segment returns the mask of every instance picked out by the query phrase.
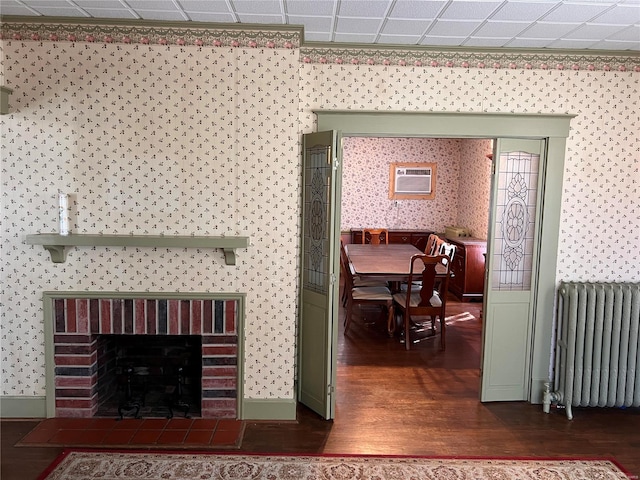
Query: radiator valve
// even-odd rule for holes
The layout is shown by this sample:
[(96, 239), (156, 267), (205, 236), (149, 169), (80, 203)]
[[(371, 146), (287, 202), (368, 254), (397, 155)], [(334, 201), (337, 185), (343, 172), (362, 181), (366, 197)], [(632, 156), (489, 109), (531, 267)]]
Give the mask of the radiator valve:
[(550, 413), (550, 407), (552, 403), (555, 404), (562, 401), (562, 395), (558, 392), (552, 392), (550, 382), (544, 382), (543, 405), (543, 409), (544, 413)]

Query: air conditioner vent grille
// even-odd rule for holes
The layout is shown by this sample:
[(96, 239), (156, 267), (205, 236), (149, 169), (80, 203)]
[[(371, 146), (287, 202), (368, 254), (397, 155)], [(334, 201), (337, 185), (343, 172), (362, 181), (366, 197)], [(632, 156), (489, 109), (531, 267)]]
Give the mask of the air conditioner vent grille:
[(431, 200), (435, 198), (436, 180), (436, 169), (437, 167), (435, 163), (419, 163), (409, 162), (405, 163), (399, 162), (389, 164), (389, 198), (393, 200), (411, 199), (422, 200)]

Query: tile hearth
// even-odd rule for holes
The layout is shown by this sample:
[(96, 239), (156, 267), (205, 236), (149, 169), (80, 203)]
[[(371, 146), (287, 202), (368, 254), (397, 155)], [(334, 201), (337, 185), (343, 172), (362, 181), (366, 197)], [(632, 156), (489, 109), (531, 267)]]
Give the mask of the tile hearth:
[(28, 434), (18, 442), (19, 446), (115, 447), (126, 448), (164, 448), (217, 449), (240, 448), (245, 425), (242, 420), (222, 419), (199, 419), (176, 418), (170, 419), (156, 418), (140, 419), (126, 418), (120, 421), (110, 418), (96, 418), (89, 419), (69, 418), (55, 418), (43, 420)]

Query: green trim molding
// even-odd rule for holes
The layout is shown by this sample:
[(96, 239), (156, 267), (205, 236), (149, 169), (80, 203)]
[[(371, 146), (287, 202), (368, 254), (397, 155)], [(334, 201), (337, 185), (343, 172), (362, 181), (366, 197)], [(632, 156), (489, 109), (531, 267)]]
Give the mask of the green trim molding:
[(242, 400), (241, 410), (242, 414), (239, 419), (250, 420), (293, 421), (297, 419), (297, 403), (295, 399), (248, 399), (246, 398)]
[(553, 326), (555, 311), (556, 273), (560, 226), (562, 190), (566, 145), (566, 140), (570, 131), (570, 124), (575, 115), (567, 114), (539, 114), (436, 112), (407, 112), (314, 110), (317, 120), (317, 131), (338, 130), (342, 136), (403, 136), (442, 138), (523, 138), (546, 139), (547, 151), (544, 180), (544, 200), (542, 204), (540, 228), (542, 245), (539, 261), (537, 297), (535, 302), (531, 365), (528, 373), (530, 386), (529, 399), (530, 403), (543, 403), (544, 383), (548, 378), (550, 364)]
[(46, 418), (46, 400), (44, 396), (35, 396), (31, 397), (21, 396), (0, 396), (0, 418)]
[[(296, 401), (292, 399), (240, 399), (241, 403), (239, 406), (239, 418), (245, 420), (293, 421), (297, 419), (297, 408)], [(0, 399), (0, 418), (47, 418), (46, 398), (41, 396), (33, 397), (1, 396)]]
[(41, 245), (49, 252), (54, 263), (64, 263), (66, 259), (65, 247), (74, 246), (112, 246), (166, 248), (176, 247), (181, 248), (221, 248), (224, 252), (226, 265), (236, 265), (235, 248), (246, 248), (251, 244), (248, 236), (186, 236), (164, 235), (113, 235), (91, 234), (79, 234), (61, 235), (53, 233), (31, 234), (25, 237), (25, 243), (31, 245)]
[(4, 86), (0, 86), (0, 115), (9, 114), (9, 97), (13, 90), (9, 88)]

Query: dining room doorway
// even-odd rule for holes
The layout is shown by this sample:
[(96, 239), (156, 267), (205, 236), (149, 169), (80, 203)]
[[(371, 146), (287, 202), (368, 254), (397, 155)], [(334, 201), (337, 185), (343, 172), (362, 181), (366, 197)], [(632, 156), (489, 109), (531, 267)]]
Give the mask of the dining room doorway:
[[(494, 158), (501, 158), (501, 144), (518, 149), (518, 144), (510, 145), (508, 139), (535, 140), (542, 155), (540, 181), (536, 186), (539, 203), (534, 239), (535, 269), (531, 271), (531, 282), (526, 295), (505, 293), (501, 297), (499, 309), (485, 303), (485, 321), (487, 325), (483, 339), (482, 400), (513, 399), (502, 383), (516, 381), (515, 389), (522, 392), (523, 399), (535, 403), (541, 401), (543, 385), (548, 376), (551, 340), (562, 178), (566, 138), (569, 130), (570, 115), (544, 115), (393, 112), (316, 111), (319, 131), (333, 131), (335, 159), (334, 169), (340, 170), (340, 136), (424, 136), (448, 138), (497, 138)], [(518, 312), (524, 318), (516, 331), (526, 330), (524, 341), (526, 348), (517, 364), (521, 367), (517, 372), (501, 370), (498, 366), (512, 364), (514, 348), (503, 348), (514, 330), (504, 323), (504, 313), (508, 311), (510, 302), (519, 302)], [(335, 325), (338, 317), (334, 312), (325, 319), (329, 328), (325, 329), (327, 350), (324, 364), (330, 370), (336, 363), (330, 359), (335, 348)], [(325, 398), (328, 403), (335, 402), (335, 396), (331, 392), (335, 387), (334, 372), (323, 371)], [(336, 245), (339, 241), (339, 229), (329, 228), (327, 252), (337, 252)], [(299, 392), (311, 381), (301, 364)], [(311, 350), (310, 341), (301, 335), (299, 349), (302, 354)], [(491, 279), (498, 263), (490, 260), (486, 278)], [(326, 273), (334, 278), (338, 270), (337, 262), (330, 262), (332, 271)], [(301, 306), (301, 328), (305, 323), (306, 308), (303, 300)], [(338, 298), (335, 281), (325, 294), (332, 290), (330, 297)], [(493, 388), (491, 395), (484, 395), (487, 384)], [(495, 223), (495, 197), (492, 201), (492, 213)], [(329, 419), (333, 407), (325, 411), (325, 417)], [(493, 236), (489, 236), (490, 245), (498, 230), (494, 230)], [(302, 281), (301, 294), (305, 295), (305, 285)], [(329, 202), (339, 201), (339, 196), (334, 196)], [(493, 325), (494, 317), (498, 322), (499, 328)], [(545, 249), (537, 249), (543, 242)]]
[[(446, 351), (436, 353), (449, 357), (469, 356), (462, 362), (467, 369), (472, 361), (477, 372), (481, 368), (482, 309), (486, 246), (489, 225), (492, 161), (494, 139), (486, 138), (375, 137), (342, 137), (342, 166), (340, 220), (341, 239), (344, 244), (359, 243), (362, 229), (368, 227), (387, 229), (389, 242), (410, 244), (423, 251), (429, 234), (434, 233), (444, 238), (446, 227), (458, 226), (447, 230), (462, 235), (457, 238), (458, 258), (453, 257), (457, 280), (450, 285), (447, 306), (447, 324), (455, 327), (448, 330), (447, 340), (453, 341)], [(431, 196), (398, 199), (392, 194), (393, 166), (398, 164), (433, 165), (433, 187)], [(372, 364), (378, 364), (379, 358), (387, 353), (379, 344), (403, 343), (405, 339), (397, 335), (390, 342), (386, 337), (386, 328), (376, 309), (361, 306), (353, 312), (360, 317), (361, 328), (369, 329), (372, 338), (352, 332), (350, 336), (379, 353), (371, 358)], [(425, 343), (434, 343), (433, 329), (414, 327), (416, 349), (424, 348), (422, 357), (406, 353), (406, 361), (416, 361), (415, 368), (435, 363), (442, 367), (459, 368), (460, 362), (431, 358), (433, 348)], [(339, 333), (338, 368), (347, 368), (354, 354), (350, 339), (343, 339)], [(394, 377), (399, 384), (405, 379)], [(338, 378), (350, 378), (348, 374)]]

